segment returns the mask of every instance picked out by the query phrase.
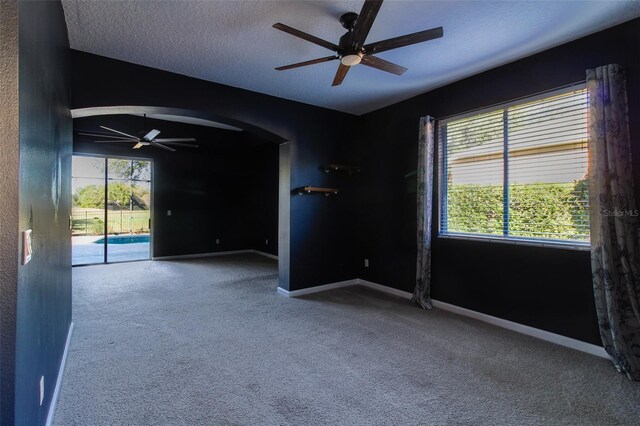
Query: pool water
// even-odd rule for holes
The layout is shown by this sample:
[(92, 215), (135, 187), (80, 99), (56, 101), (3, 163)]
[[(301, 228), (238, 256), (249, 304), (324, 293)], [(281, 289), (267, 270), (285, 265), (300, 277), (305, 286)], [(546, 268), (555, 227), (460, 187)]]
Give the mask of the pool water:
[[(108, 236), (108, 245), (117, 244), (123, 244), (146, 243), (150, 242), (150, 235), (118, 235), (116, 236)], [(94, 244), (104, 244), (106, 239), (102, 238), (95, 241), (94, 240)]]

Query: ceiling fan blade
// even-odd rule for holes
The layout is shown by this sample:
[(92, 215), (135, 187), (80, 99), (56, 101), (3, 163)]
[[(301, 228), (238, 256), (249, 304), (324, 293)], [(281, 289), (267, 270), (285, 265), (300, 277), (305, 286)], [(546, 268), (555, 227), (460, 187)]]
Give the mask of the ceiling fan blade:
[(282, 31), (303, 39), (310, 42), (326, 48), (337, 52), (339, 48), (338, 46), (328, 41), (319, 38), (286, 25), (281, 23), (277, 23), (273, 25), (273, 27)]
[(349, 66), (346, 66), (342, 64), (341, 63), (339, 67), (333, 81), (332, 86), (336, 86), (341, 84), (350, 68)]
[(136, 139), (124, 139), (120, 140), (97, 140), (92, 142), (99, 143), (126, 143), (137, 142), (140, 140)]
[(407, 68), (400, 66), (377, 57), (370, 55), (365, 55), (362, 57), (361, 64), (397, 75), (401, 75), (408, 70)]
[(150, 141), (154, 139), (157, 135), (161, 133), (162, 132), (156, 129), (153, 129), (142, 138), (145, 140)]
[(163, 145), (168, 145), (186, 147), (193, 148), (197, 148), (200, 146), (195, 144), (191, 144), (176, 142), (162, 142)]
[(150, 141), (151, 146), (163, 149), (168, 151), (175, 152), (176, 150), (160, 143), (157, 143), (152, 141), (151, 143)]
[(279, 71), (306, 66), (338, 59), (338, 57), (336, 56), (330, 56), (326, 57), (302, 62), (275, 68), (275, 69)]
[(126, 138), (123, 136), (116, 136), (98, 133), (81, 132), (77, 132), (78, 135), (94, 137), (98, 137), (105, 138), (122, 140), (126, 139), (130, 139), (131, 138)]
[(196, 142), (196, 138), (157, 138), (152, 141), (154, 142), (164, 143), (175, 142)]
[(377, 53), (381, 52), (427, 41), (439, 38), (443, 36), (443, 27), (438, 27), (423, 31), (396, 37), (368, 44), (364, 46), (365, 52), (371, 54)]
[(137, 143), (137, 144), (133, 146), (133, 149), (138, 149), (142, 147), (143, 145), (144, 147), (144, 144), (140, 142)]
[(136, 139), (137, 140), (138, 138), (134, 136), (117, 130), (109, 128), (105, 126), (99, 126), (102, 128), (118, 134), (123, 135), (127, 137)]
[(359, 15), (352, 33), (351, 42), (356, 45), (354, 47), (357, 51), (363, 46), (380, 8), (383, 2), (382, 0), (366, 0)]

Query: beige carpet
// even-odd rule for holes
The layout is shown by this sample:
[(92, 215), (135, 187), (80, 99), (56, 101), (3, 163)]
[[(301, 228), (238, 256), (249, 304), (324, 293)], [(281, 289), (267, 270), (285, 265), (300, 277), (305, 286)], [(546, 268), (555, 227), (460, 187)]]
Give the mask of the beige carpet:
[(55, 425), (445, 425), (638, 425), (640, 417), (640, 383), (632, 383), (615, 371), (608, 361), (438, 310), (426, 312), (412, 306), (409, 302), (357, 286), (290, 300), (277, 294), (277, 262), (255, 255), (239, 255), (202, 260), (142, 262), (74, 268), (74, 332), (55, 419)]

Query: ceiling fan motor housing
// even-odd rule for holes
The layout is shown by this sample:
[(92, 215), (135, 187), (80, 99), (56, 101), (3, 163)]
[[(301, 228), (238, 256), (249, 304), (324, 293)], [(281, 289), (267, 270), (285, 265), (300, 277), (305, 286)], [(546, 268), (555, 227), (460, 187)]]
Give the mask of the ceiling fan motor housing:
[(353, 31), (359, 15), (354, 12), (347, 12), (340, 17), (340, 21), (343, 27), (349, 31), (339, 39), (339, 45), (340, 49), (338, 52), (341, 63), (346, 66), (353, 66), (360, 63), (364, 52), (363, 49), (356, 49), (356, 42), (353, 38)]
[(348, 12), (341, 15), (340, 20), (341, 25), (346, 29), (350, 31), (352, 31), (355, 26), (357, 20), (359, 15), (357, 13), (353, 12)]

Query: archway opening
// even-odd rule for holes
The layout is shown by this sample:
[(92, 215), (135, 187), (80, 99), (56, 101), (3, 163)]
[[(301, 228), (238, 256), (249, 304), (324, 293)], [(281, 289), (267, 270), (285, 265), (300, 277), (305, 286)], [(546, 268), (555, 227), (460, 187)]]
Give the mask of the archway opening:
[[(164, 176), (161, 180), (157, 169), (152, 224), (155, 234), (152, 244), (153, 258), (208, 255), (217, 253), (253, 250), (278, 258), (279, 288), (289, 288), (289, 245), (290, 143), (282, 137), (256, 126), (206, 112), (186, 109), (149, 106), (105, 106), (71, 110), (74, 121), (74, 153), (88, 155), (134, 155), (138, 158), (152, 158), (156, 167), (179, 172), (178, 183)], [(100, 126), (126, 130), (127, 135), (136, 130), (135, 123), (139, 123), (140, 133), (144, 132), (143, 126), (166, 129), (164, 136), (190, 136), (179, 132), (196, 132), (202, 136), (196, 153), (183, 149), (176, 150), (179, 154), (157, 150), (137, 150), (132, 152), (129, 144), (97, 143), (78, 134), (80, 130), (98, 131), (103, 130)], [(249, 199), (253, 200), (253, 207), (261, 213), (250, 219), (246, 212)], [(238, 204), (235, 212), (223, 211), (225, 202), (228, 206)], [(225, 218), (226, 223), (214, 223), (216, 215)], [(200, 223), (202, 229), (190, 230), (188, 226)], [(180, 224), (176, 214), (180, 214), (183, 220)], [(230, 184), (223, 189), (220, 182)], [(221, 160), (221, 153), (228, 156)]]

